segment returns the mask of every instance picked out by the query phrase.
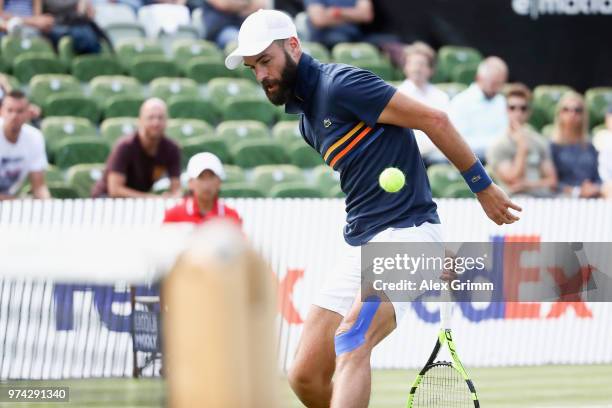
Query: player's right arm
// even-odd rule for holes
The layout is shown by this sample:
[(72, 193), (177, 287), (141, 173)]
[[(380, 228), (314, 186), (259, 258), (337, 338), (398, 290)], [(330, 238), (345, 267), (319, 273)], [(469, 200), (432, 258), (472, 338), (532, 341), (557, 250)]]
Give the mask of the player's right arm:
[[(378, 118), (378, 123), (384, 123), (409, 128), (422, 130), (451, 162), (463, 173), (472, 167), (476, 162), (477, 158), (450, 121), (446, 113), (429, 107), (416, 101), (400, 92), (395, 92)], [(499, 225), (512, 223), (520, 219), (509, 211), (509, 207), (520, 212), (520, 207), (512, 202), (504, 192), (492, 182), (488, 187), (475, 194), (488, 217)]]

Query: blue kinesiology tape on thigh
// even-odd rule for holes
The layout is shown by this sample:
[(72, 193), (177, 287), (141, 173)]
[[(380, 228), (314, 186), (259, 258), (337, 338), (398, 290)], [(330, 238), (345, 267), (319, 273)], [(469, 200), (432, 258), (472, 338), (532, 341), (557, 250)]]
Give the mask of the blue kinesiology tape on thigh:
[(370, 296), (364, 301), (356, 321), (348, 331), (335, 337), (335, 350), (337, 356), (350, 351), (354, 350), (362, 345), (365, 341), (365, 335), (380, 305), (380, 298), (377, 296)]

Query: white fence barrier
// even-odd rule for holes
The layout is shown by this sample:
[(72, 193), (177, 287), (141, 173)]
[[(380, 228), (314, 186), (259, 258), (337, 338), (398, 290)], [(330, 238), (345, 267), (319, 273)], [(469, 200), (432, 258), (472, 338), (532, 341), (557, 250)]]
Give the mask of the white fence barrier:
[[(244, 231), (270, 263), (279, 280), (279, 345), (281, 365), (286, 368), (291, 362), (310, 303), (326, 275), (332, 272), (342, 243), (343, 203), (339, 200), (299, 199), (276, 200), (270, 199), (227, 199), (227, 204), (235, 207), (244, 219)], [(485, 313), (476, 311), (483, 305), (455, 307), (453, 328), (464, 362), (471, 366), (510, 365), (559, 363), (612, 363), (612, 348), (608, 345), (612, 336), (612, 308), (610, 304), (589, 302), (581, 310), (569, 306), (557, 317), (548, 317), (553, 304), (537, 304), (531, 314), (509, 313), (506, 305), (496, 305)], [(475, 200), (450, 199), (437, 201), (447, 241), (488, 242), (492, 237), (533, 236), (544, 242), (583, 241), (612, 242), (612, 203), (598, 200), (526, 199), (517, 201), (524, 209), (521, 221), (509, 226), (498, 227), (487, 219)], [(62, 201), (12, 201), (0, 203), (0, 229), (9, 224), (80, 225), (120, 224), (125, 225), (147, 225), (161, 223), (164, 209), (173, 202), (160, 200), (66, 200)], [(414, 305), (398, 329), (376, 349), (372, 363), (375, 368), (403, 368), (420, 366), (428, 353), (437, 328), (435, 311), (427, 305)], [(73, 330), (97, 330), (90, 337), (104, 336), (110, 338), (105, 325), (97, 323), (84, 327), (74, 326)], [(56, 336), (54, 324), (48, 324), (49, 336)], [(94, 307), (87, 311), (91, 318), (99, 318)], [(40, 296), (38, 302), (52, 302), (51, 296)], [(0, 291), (0, 300), (9, 294)], [(119, 310), (121, 305), (112, 305), (112, 310)], [(123, 334), (119, 343), (124, 344), (126, 340)], [(0, 378), (7, 376), (0, 368)], [(97, 375), (119, 374), (102, 372)], [(0, 310), (0, 325), (4, 318)], [(38, 306), (51, 308), (51, 304)]]

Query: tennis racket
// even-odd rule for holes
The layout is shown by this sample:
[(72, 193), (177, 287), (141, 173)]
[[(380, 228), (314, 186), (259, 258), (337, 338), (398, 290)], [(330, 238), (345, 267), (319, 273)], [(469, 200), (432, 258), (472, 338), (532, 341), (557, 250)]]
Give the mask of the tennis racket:
[[(428, 360), (417, 376), (412, 385), (407, 404), (407, 408), (468, 408), (480, 406), (475, 388), (459, 358), (452, 337), (449, 321), (451, 308), (450, 298), (448, 294), (444, 295), (447, 300), (441, 304), (441, 327), (433, 350)], [(439, 351), (445, 343), (452, 358), (453, 362), (441, 361), (436, 361)]]

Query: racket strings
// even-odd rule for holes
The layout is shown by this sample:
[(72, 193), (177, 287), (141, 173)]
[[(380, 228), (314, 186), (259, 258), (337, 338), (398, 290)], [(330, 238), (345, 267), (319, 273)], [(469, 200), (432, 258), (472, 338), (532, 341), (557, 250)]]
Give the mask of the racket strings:
[(474, 403), (468, 387), (464, 379), (458, 371), (448, 364), (440, 364), (432, 367), (425, 373), (415, 393), (413, 407), (446, 408), (455, 408), (474, 407)]

